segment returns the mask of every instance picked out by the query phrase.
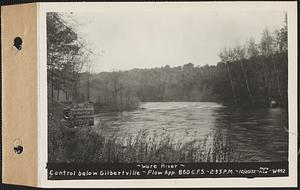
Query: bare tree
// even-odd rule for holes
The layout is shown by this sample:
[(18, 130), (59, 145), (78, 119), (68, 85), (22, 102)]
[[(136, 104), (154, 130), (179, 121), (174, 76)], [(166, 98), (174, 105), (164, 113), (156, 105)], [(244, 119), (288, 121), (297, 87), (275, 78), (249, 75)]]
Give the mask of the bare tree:
[(237, 103), (237, 101), (234, 85), (233, 80), (230, 69), (229, 64), (229, 63), (231, 60), (231, 52), (229, 49), (228, 51), (226, 47), (225, 47), (221, 53), (220, 52), (219, 56), (221, 60), (221, 62), (225, 63), (229, 78), (231, 87), (232, 93), (234, 100), (235, 103)]
[(233, 49), (234, 59), (234, 61), (236, 61), (240, 63), (241, 68), (246, 85), (246, 86), (248, 93), (249, 96), (252, 104), (254, 104), (254, 101), (252, 93), (250, 89), (250, 88), (247, 75), (245, 70), (243, 62), (245, 59), (245, 49), (238, 45)]

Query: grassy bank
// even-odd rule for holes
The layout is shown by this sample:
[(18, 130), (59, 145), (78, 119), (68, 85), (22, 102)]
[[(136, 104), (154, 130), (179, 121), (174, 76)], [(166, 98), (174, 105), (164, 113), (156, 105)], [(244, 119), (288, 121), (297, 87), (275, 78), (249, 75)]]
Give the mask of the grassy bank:
[[(178, 142), (171, 138), (171, 134), (167, 132), (160, 134), (150, 134), (146, 131), (140, 131), (134, 136), (120, 137), (122, 136), (116, 134), (110, 137), (106, 137), (103, 135), (95, 132), (91, 127), (87, 127), (69, 131), (65, 131), (61, 125), (59, 115), (55, 114), (52, 114), (48, 121), (49, 138), (48, 149), (48, 156), (49, 162), (86, 163), (92, 162), (105, 163), (113, 163), (118, 162), (122, 163), (145, 162), (232, 162), (237, 161), (239, 156), (234, 151), (234, 147), (230, 140), (224, 137), (221, 132), (217, 130), (213, 131), (200, 141), (195, 139), (188, 142)], [(60, 109), (57, 105), (55, 109)]]

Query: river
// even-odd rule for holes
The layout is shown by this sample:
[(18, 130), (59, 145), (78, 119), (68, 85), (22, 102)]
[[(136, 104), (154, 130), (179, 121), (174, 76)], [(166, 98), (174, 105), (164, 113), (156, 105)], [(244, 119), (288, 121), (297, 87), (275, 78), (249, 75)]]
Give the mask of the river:
[(136, 135), (139, 130), (146, 130), (152, 134), (159, 135), (163, 133), (169, 133), (175, 140), (179, 141), (186, 142), (192, 139), (202, 139), (213, 130), (219, 130), (225, 136), (229, 138), (236, 147), (236, 151), (240, 153), (240, 162), (282, 161), (287, 160), (288, 150), (287, 116), (284, 110), (279, 108), (267, 109), (241, 109), (228, 107), (217, 103), (209, 102), (149, 102), (142, 103), (139, 109), (134, 111), (117, 113), (102, 113), (95, 116), (95, 126), (98, 131), (108, 136), (114, 134), (122, 136)]

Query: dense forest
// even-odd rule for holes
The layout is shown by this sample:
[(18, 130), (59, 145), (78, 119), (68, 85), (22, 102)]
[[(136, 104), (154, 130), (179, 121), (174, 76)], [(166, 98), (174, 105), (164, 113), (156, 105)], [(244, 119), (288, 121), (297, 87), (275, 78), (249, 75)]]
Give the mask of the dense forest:
[(47, 13), (47, 70), (48, 92), (48, 100), (60, 102), (63, 101), (73, 101), (74, 103), (78, 102), (77, 99), (77, 89), (78, 89), (77, 85), (80, 79), (80, 74), (85, 68), (89, 68), (91, 64), (90, 61), (90, 57), (93, 53), (88, 47), (83, 39), (78, 36), (77, 32), (72, 28), (76, 28), (69, 23), (71, 22), (66, 22), (66, 17), (71, 18), (67, 15), (55, 12)]
[(219, 53), (220, 61), (217, 65), (196, 66), (192, 63), (188, 63), (182, 66), (174, 67), (167, 65), (159, 68), (145, 69), (133, 69), (128, 71), (110, 72), (102, 72), (97, 74), (81, 73), (80, 78), (79, 90), (81, 100), (88, 100), (96, 102), (100, 111), (117, 111), (128, 110), (136, 108), (139, 102), (190, 101), (210, 101), (237, 106), (256, 107), (269, 107), (271, 101), (275, 102), (282, 107), (287, 107), (288, 62), (287, 45), (287, 24), (285, 21), (285, 25), (272, 33), (266, 28), (262, 33), (261, 40), (257, 44), (252, 37), (242, 46), (238, 46), (231, 48), (225, 48)]
[(89, 57), (93, 52), (87, 48), (85, 43), (65, 20), (66, 16), (55, 13), (48, 13), (47, 17), (48, 85), (48, 99), (59, 102), (70, 102), (77, 103), (85, 101), (91, 101), (95, 102), (96, 111), (119, 111), (136, 109), (140, 102), (171, 101), (211, 101), (238, 106), (255, 107), (268, 107), (271, 101), (275, 101), (281, 107), (287, 107), (288, 52), (287, 47), (287, 23), (286, 19), (282, 27), (272, 32), (265, 28), (260, 40), (257, 44), (252, 37), (244, 44), (233, 47), (227, 47), (220, 51), (220, 62), (215, 65), (198, 66), (202, 63), (183, 63), (183, 66), (173, 67), (166, 65), (159, 68), (143, 69), (134, 69), (126, 71), (91, 73), (89, 69), (91, 65)]

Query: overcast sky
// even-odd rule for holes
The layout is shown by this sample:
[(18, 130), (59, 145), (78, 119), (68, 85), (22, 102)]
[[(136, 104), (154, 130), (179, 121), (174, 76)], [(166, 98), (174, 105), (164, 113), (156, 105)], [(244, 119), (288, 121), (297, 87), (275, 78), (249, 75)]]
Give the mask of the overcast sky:
[(284, 12), (216, 12), (212, 11), (208, 12), (199, 12), (195, 11), (191, 12), (177, 10), (179, 11), (138, 11), (130, 12), (110, 11), (99, 13), (73, 13), (73, 18), (79, 23), (81, 27), (77, 29), (81, 37), (85, 39), (90, 49), (100, 54), (91, 58), (94, 65), (94, 72), (110, 71), (117, 70), (127, 70), (135, 68), (151, 68), (169, 65), (172, 67), (182, 65), (190, 62), (195, 65), (216, 64), (219, 60), (218, 55), (221, 49), (239, 44), (241, 45), (252, 36), (258, 42), (260, 39), (262, 31), (266, 28), (273, 30), (282, 26), (284, 19)]

